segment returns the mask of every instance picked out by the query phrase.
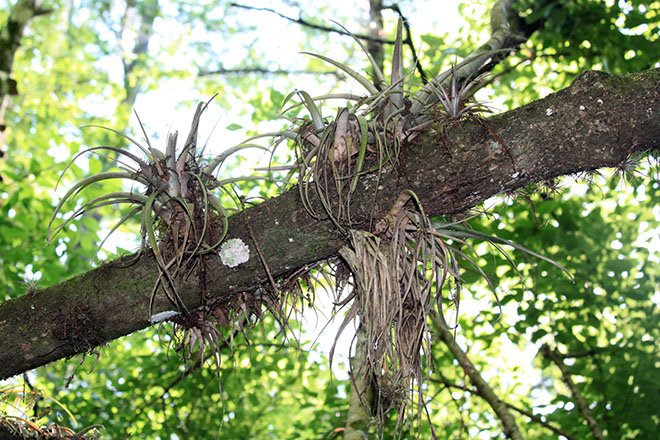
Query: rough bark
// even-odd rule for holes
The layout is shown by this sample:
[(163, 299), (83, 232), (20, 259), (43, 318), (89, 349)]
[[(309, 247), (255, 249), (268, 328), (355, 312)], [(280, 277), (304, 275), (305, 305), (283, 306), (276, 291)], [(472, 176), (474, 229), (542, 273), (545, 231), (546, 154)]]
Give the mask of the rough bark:
[[(429, 215), (461, 213), (494, 195), (553, 177), (621, 164), (633, 153), (660, 148), (660, 68), (632, 75), (612, 76), (597, 72), (587, 72), (579, 76), (571, 86), (546, 98), (480, 122), (470, 120), (450, 126), (445, 134), (430, 125), (402, 147), (398, 167), (385, 170), (379, 180), (374, 174), (364, 176), (354, 198), (352, 211), (365, 219), (364, 228), (370, 215), (377, 220), (385, 215), (402, 190), (414, 190)], [(124, 259), (112, 262), (54, 286), (0, 304), (0, 334), (3, 338), (0, 354), (0, 379), (67, 357), (149, 326), (149, 298), (158, 272), (153, 257), (145, 253), (135, 264), (126, 267)], [(345, 241), (329, 221), (318, 221), (308, 216), (295, 189), (231, 217), (229, 238), (238, 237), (250, 246), (250, 261), (235, 268), (224, 266), (217, 257), (211, 257), (207, 275), (209, 296), (216, 298), (253, 290), (266, 282), (267, 277), (246, 224), (250, 223), (256, 239), (272, 274), (277, 277), (319, 260), (335, 255)], [(191, 308), (200, 304), (198, 281), (192, 277), (185, 281), (181, 290), (186, 305)], [(172, 308), (160, 295), (155, 303), (155, 312)]]

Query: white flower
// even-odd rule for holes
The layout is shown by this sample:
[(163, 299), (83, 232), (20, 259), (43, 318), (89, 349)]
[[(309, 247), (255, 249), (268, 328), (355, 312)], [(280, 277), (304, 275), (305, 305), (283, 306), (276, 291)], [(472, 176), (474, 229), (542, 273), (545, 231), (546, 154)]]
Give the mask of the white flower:
[(547, 116), (551, 116), (553, 114), (553, 110), (551, 108), (547, 108), (546, 110), (546, 114)]
[(233, 238), (225, 241), (221, 246), (220, 255), (222, 262), (229, 267), (234, 267), (249, 260), (249, 247), (239, 238)]

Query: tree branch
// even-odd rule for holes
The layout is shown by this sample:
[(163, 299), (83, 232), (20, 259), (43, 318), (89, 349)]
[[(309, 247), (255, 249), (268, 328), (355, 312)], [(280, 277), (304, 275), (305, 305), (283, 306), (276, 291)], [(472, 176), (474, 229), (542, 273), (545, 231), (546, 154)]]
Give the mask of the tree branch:
[[(491, 34), (488, 41), (465, 58), (474, 60), (456, 69), (455, 75), (460, 83), (470, 78), (475, 78), (483, 73), (491, 71), (500, 61), (508, 56), (506, 49), (514, 50), (527, 40), (536, 27), (525, 27), (523, 19), (519, 16), (513, 6), (515, 0), (497, 0), (491, 9), (490, 18), (490, 26)], [(424, 109), (436, 102), (437, 98), (436, 89), (445, 85), (446, 80), (441, 77), (436, 77), (427, 84), (413, 97), (410, 112), (417, 122), (421, 122), (420, 117)]]
[(608, 349), (604, 347), (596, 347), (596, 348), (584, 351), (578, 352), (568, 353), (562, 354), (564, 353), (558, 353), (562, 359), (573, 359), (585, 357), (589, 357), (597, 355), (597, 354), (605, 352)]
[[(409, 133), (408, 142), (402, 143), (397, 166), (385, 169), (379, 179), (375, 174), (362, 176), (351, 200), (351, 212), (364, 213), (366, 229), (370, 215), (377, 220), (386, 215), (394, 199), (405, 190), (415, 191), (429, 216), (462, 213), (495, 195), (558, 176), (618, 165), (635, 153), (660, 148), (660, 68), (636, 74), (617, 76), (596, 72), (582, 73), (569, 88), (522, 107), (481, 121), (469, 120), (447, 127), (445, 134), (431, 127)], [(0, 353), (0, 379), (67, 357), (149, 326), (149, 299), (159, 271), (151, 253), (146, 252), (133, 265), (127, 265), (127, 258), (112, 262), (51, 287), (0, 304), (0, 333), (4, 336)], [(252, 243), (245, 223), (249, 215), (256, 238), (275, 279), (309, 264), (335, 255), (346, 241), (329, 220), (321, 221), (309, 217), (296, 188), (229, 218), (229, 238), (239, 237), (246, 243)], [(234, 268), (223, 265), (218, 256), (209, 256), (207, 275), (208, 295), (219, 300), (267, 284), (267, 276), (252, 244), (248, 262)], [(187, 308), (192, 309), (200, 304), (199, 282), (193, 276), (183, 281), (180, 290)], [(168, 300), (159, 294), (154, 302), (154, 313), (170, 309)], [(324, 212), (320, 201), (311, 199), (315, 212)]]
[(449, 349), (454, 357), (459, 363), (477, 389), (477, 394), (486, 400), (502, 423), (505, 436), (513, 440), (524, 440), (512, 415), (508, 410), (506, 404), (499, 398), (474, 366), (465, 353), (456, 343), (452, 332), (447, 329), (442, 321), (436, 315), (432, 319), (436, 333)]
[(548, 345), (544, 344), (541, 348), (541, 354), (547, 359), (552, 361), (559, 369), (561, 373), (563, 381), (569, 389), (577, 405), (579, 410), (596, 440), (604, 440), (605, 438), (582, 394), (572, 379), (571, 375), (563, 361), (563, 357), (559, 351), (555, 349), (551, 349)]
[[(150, 0), (139, 3), (131, 1), (127, 2), (125, 16), (129, 8), (136, 8), (140, 22), (135, 39), (133, 48), (130, 57), (126, 55), (122, 56), (122, 64), (124, 72), (123, 76), (124, 88), (126, 95), (122, 102), (123, 105), (132, 108), (145, 80), (138, 75), (134, 75), (135, 68), (145, 63), (144, 58), (148, 51), (150, 41), (154, 31), (153, 27), (155, 19), (158, 15), (159, 11), (159, 5), (158, 0)], [(122, 23), (122, 31), (119, 39), (124, 39), (125, 23)]]
[[(270, 8), (249, 6), (236, 3), (230, 3), (228, 7), (233, 7), (245, 9), (272, 13), (284, 19), (303, 26), (329, 33), (335, 33), (346, 36), (351, 36), (351, 34), (341, 29), (338, 29), (334, 27), (320, 25), (303, 19), (302, 16), (296, 19), (283, 14), (275, 10)], [(358, 38), (370, 42), (375, 42), (383, 44), (394, 44), (395, 40), (389, 40), (365, 34), (352, 34)]]
[[(502, 401), (508, 408), (517, 412), (527, 417), (534, 422), (539, 424), (556, 434), (564, 437), (568, 440), (576, 440), (576, 438), (556, 427), (539, 416), (525, 409), (519, 407), (508, 402)], [(475, 395), (482, 397), (478, 389), (450, 382), (443, 376), (441, 374), (439, 379), (434, 377), (428, 379), (432, 382), (444, 385), (449, 388), (453, 388), (469, 392)]]
[[(379, 33), (383, 30), (383, 18), (382, 13), (383, 7), (382, 0), (369, 0), (369, 21), (367, 25), (367, 29), (371, 37), (378, 38)], [(384, 52), (383, 43), (371, 40), (367, 42), (367, 50), (374, 60), (377, 66), (383, 71), (384, 59)]]
[(371, 408), (374, 396), (373, 386), (366, 358), (366, 351), (367, 345), (366, 332), (362, 324), (357, 332), (355, 354), (350, 358), (351, 372), (351, 385), (349, 395), (349, 407), (346, 419), (346, 425), (344, 433), (343, 440), (362, 440), (368, 438), (369, 429), (368, 429), (371, 418)]
[[(4, 145), (4, 132), (6, 128), (4, 120), (5, 113), (8, 106), (10, 96), (18, 94), (18, 88), (17, 83), (11, 76), (13, 68), (13, 62), (15, 54), (20, 46), (24, 31), (31, 19), (37, 16), (48, 14), (52, 10), (40, 8), (38, 0), (18, 0), (16, 4), (12, 7), (4, 27), (0, 29), (0, 159), (3, 154), (2, 148)], [(2, 182), (2, 177), (0, 174), (0, 182)]]

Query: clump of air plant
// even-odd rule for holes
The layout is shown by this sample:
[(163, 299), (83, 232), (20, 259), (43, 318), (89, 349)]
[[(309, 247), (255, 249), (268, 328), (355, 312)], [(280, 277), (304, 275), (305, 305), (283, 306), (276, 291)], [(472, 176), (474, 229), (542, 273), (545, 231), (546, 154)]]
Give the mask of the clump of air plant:
[[(228, 345), (222, 334), (215, 325), (214, 321), (216, 321), (206, 308), (198, 308), (184, 315), (180, 314), (170, 319), (174, 322), (173, 332), (176, 343), (175, 351), (183, 358), (186, 370), (197, 365), (203, 366), (205, 360), (206, 352), (213, 360), (215, 365), (219, 388), (221, 393), (220, 375), (221, 361), (221, 350)], [(188, 363), (193, 362), (193, 366)]]
[[(192, 123), (190, 131), (181, 151), (177, 151), (178, 132), (168, 134), (165, 152), (153, 148), (145, 131), (146, 147), (128, 136), (122, 135), (143, 152), (143, 157), (118, 147), (102, 146), (89, 148), (73, 157), (64, 171), (80, 156), (87, 153), (109, 152), (117, 155), (120, 171), (103, 172), (88, 177), (73, 185), (58, 203), (49, 222), (47, 239), (50, 243), (58, 233), (78, 217), (105, 206), (131, 205), (131, 209), (112, 227), (108, 236), (133, 216), (140, 215), (142, 227), (142, 244), (140, 252), (148, 248), (153, 252), (160, 274), (151, 297), (150, 314), (154, 298), (160, 287), (177, 311), (185, 311), (185, 306), (178, 291), (178, 280), (196, 268), (201, 271), (204, 266), (203, 259), (210, 253), (216, 251), (227, 234), (228, 220), (228, 211), (213, 190), (218, 189), (231, 193), (225, 187), (244, 180), (270, 180), (266, 177), (250, 176), (235, 178), (218, 179), (213, 175), (229, 156), (245, 148), (265, 148), (249, 143), (240, 144), (227, 150), (208, 161), (204, 161), (197, 149), (197, 134), (201, 115), (211, 101), (198, 104)], [(142, 187), (142, 191), (134, 190), (110, 193), (95, 198), (83, 204), (66, 217), (60, 225), (54, 226), (55, 219), (64, 212), (65, 203), (73, 201), (83, 189), (95, 183), (110, 179), (122, 179)]]
[[(390, 212), (373, 230), (379, 235), (364, 231), (351, 230), (351, 245), (341, 249), (340, 254), (350, 269), (354, 279), (355, 288), (341, 304), (353, 301), (340, 328), (345, 328), (348, 322), (358, 317), (366, 339), (365, 368), (359, 375), (367, 375), (373, 379), (357, 392), (365, 396), (369, 394), (367, 386), (373, 386), (374, 395), (372, 408), (378, 427), (383, 425), (387, 411), (396, 410), (398, 414), (397, 429), (406, 417), (415, 414), (421, 418), (424, 401), (424, 384), (433, 367), (430, 363), (431, 331), (428, 326), (430, 315), (435, 315), (446, 328), (453, 329), (445, 314), (447, 304), (454, 305), (457, 318), (462, 286), (461, 272), (470, 266), (478, 272), (493, 292), (499, 308), (497, 288), (478, 264), (479, 255), (467, 240), (480, 240), (488, 243), (505, 257), (517, 271), (512, 259), (502, 246), (509, 246), (551, 263), (566, 272), (561, 265), (510, 241), (480, 233), (456, 223), (443, 223), (431, 220), (425, 215), (420, 201), (412, 191), (405, 191), (399, 197)], [(449, 283), (449, 294), (444, 297), (443, 292)], [(330, 352), (331, 362), (335, 347)]]
[[(312, 97), (304, 91), (294, 91), (285, 99), (285, 104), (294, 96), (300, 96), (301, 103), (283, 110), (283, 114), (303, 105), (309, 113), (310, 120), (290, 119), (294, 127), (281, 134), (282, 138), (295, 139), (298, 163), (292, 170), (298, 171), (298, 189), (307, 212), (315, 218), (328, 217), (340, 231), (346, 232), (356, 223), (365, 219), (357, 218), (352, 209), (351, 198), (359, 188), (359, 181), (362, 176), (373, 171), (381, 171), (386, 164), (396, 162), (403, 137), (403, 118), (406, 108), (402, 54), (401, 23), (398, 28), (394, 52), (392, 77), (388, 83), (380, 68), (362, 42), (354, 37), (369, 59), (373, 70), (374, 83), (346, 65), (321, 55), (308, 53), (336, 67), (357, 81), (368, 92), (368, 96), (357, 96), (350, 94), (335, 94)], [(323, 117), (317, 102), (330, 99), (344, 99), (355, 102), (353, 106), (339, 109), (334, 119), (329, 122)], [(309, 200), (312, 195), (320, 201), (323, 212), (317, 211)], [(368, 161), (372, 166), (365, 168)]]
[(100, 436), (99, 429), (103, 429), (103, 425), (91, 425), (77, 432), (69, 428), (53, 424), (41, 429), (41, 436), (40, 438), (52, 440), (97, 440)]
[(25, 285), (26, 289), (26, 294), (32, 294), (36, 292), (38, 284), (39, 284), (40, 278), (39, 278), (35, 276), (28, 276), (26, 275), (23, 280), (23, 284)]
[[(168, 320), (174, 322), (174, 340), (178, 341), (176, 349), (188, 367), (201, 366), (208, 357), (212, 358), (219, 378), (221, 351), (227, 344), (217, 326), (229, 326), (237, 323), (240, 331), (251, 316), (261, 317), (261, 306), (278, 313), (270, 297), (258, 299), (256, 295), (225, 298), (221, 304), (208, 304), (205, 270), (209, 254), (219, 252), (227, 234), (229, 212), (233, 209), (223, 205), (221, 196), (215, 191), (224, 191), (237, 210), (244, 208), (242, 200), (233, 196), (235, 182), (254, 180), (276, 180), (269, 177), (259, 175), (220, 179), (214, 175), (230, 155), (247, 148), (268, 149), (249, 142), (252, 138), (208, 160), (202, 158), (203, 148), (197, 149), (197, 137), (200, 117), (211, 101), (198, 104), (190, 130), (181, 150), (177, 150), (177, 132), (168, 135), (164, 152), (154, 149), (142, 127), (147, 145), (143, 145), (122, 134), (141, 151), (141, 155), (113, 146), (92, 147), (74, 156), (66, 166), (65, 172), (77, 158), (86, 153), (116, 153), (120, 171), (109, 171), (90, 176), (73, 185), (57, 204), (48, 227), (48, 242), (78, 217), (105, 206), (130, 205), (130, 210), (112, 227), (108, 236), (133, 216), (140, 216), (142, 244), (136, 258), (144, 251), (152, 253), (160, 273), (151, 293), (149, 308), (150, 322), (154, 324)], [(66, 215), (65, 204), (72, 201), (88, 186), (108, 179), (122, 179), (132, 184), (131, 190), (106, 194), (90, 200)], [(180, 281), (196, 271), (199, 282), (201, 306), (189, 311), (180, 294)], [(227, 242), (220, 256), (231, 266), (244, 263), (247, 246), (235, 238)], [(159, 291), (164, 294), (174, 310), (152, 314), (154, 301)], [(63, 222), (55, 227), (55, 220), (60, 215), (64, 215)]]
[(441, 114), (446, 122), (454, 123), (459, 121), (468, 117), (472, 117), (480, 113), (492, 111), (485, 104), (471, 99), (476, 91), (483, 87), (486, 78), (486, 74), (459, 82), (455, 64), (451, 66), (449, 82), (448, 86), (438, 85), (433, 89), (436, 95), (437, 99), (442, 111)]
[[(456, 259), (452, 251), (441, 238), (433, 235), (430, 221), (420, 209), (404, 208), (405, 204), (412, 198), (418, 202), (413, 193), (407, 191), (400, 198), (386, 220), (380, 226), (383, 230), (379, 237), (365, 231), (351, 231), (351, 246), (343, 248), (340, 253), (350, 268), (356, 285), (353, 295), (355, 300), (345, 319), (345, 323), (359, 315), (366, 341), (366, 364), (373, 381), (375, 396), (374, 414), (380, 427), (384, 422), (386, 413), (394, 408), (398, 414), (397, 430), (408, 411), (413, 412), (413, 406), (420, 410), (423, 406), (423, 384), (431, 368), (428, 354), (431, 343), (427, 320), (436, 303), (442, 303), (441, 292), (446, 279), (450, 277), (459, 280)], [(439, 312), (444, 322), (441, 308)]]
[[(309, 119), (288, 118), (292, 125), (277, 142), (294, 139), (298, 158), (297, 166), (288, 169), (298, 172), (298, 190), (307, 212), (317, 219), (329, 218), (337, 228), (349, 237), (351, 246), (343, 248), (340, 254), (351, 272), (355, 288), (347, 297), (337, 302), (341, 305), (351, 304), (341, 328), (358, 316), (366, 338), (365, 362), (360, 373), (373, 378), (367, 385), (374, 387), (375, 405), (365, 403), (381, 427), (388, 411), (395, 409), (400, 417), (398, 423), (402, 423), (408, 409), (418, 408), (417, 414), (422, 415), (424, 378), (430, 370), (429, 359), (430, 339), (427, 321), (436, 303), (441, 307), (438, 311), (444, 323), (441, 293), (447, 279), (454, 278), (456, 287), (450, 301), (457, 303), (460, 299), (459, 259), (465, 258), (474, 263), (472, 259), (447, 245), (447, 235), (435, 231), (415, 195), (406, 191), (385, 222), (378, 222), (371, 232), (357, 230), (358, 225), (374, 225), (368, 207), (354, 207), (351, 201), (356, 191), (363, 190), (359, 180), (369, 172), (379, 179), (383, 168), (398, 166), (399, 152), (405, 142), (415, 137), (420, 128), (416, 117), (421, 115), (423, 125), (440, 121), (453, 123), (487, 110), (483, 104), (469, 102), (469, 98), (483, 85), (483, 77), (459, 83), (458, 70), (466, 65), (487, 57), (488, 53), (463, 61), (441, 75), (415, 96), (405, 89), (406, 76), (403, 71), (401, 23), (399, 23), (392, 62), (392, 74), (389, 82), (360, 40), (356, 40), (371, 62), (374, 82), (341, 63), (320, 55), (310, 54), (338, 68), (361, 84), (369, 95), (362, 97), (342, 94), (313, 97), (303, 91), (292, 92), (285, 100), (285, 104), (295, 96), (300, 97), (300, 104), (284, 109), (283, 114), (302, 105), (308, 111)], [(354, 101), (351, 107), (340, 108), (333, 120), (325, 119), (317, 102), (336, 98)], [(403, 208), (411, 198), (415, 199), (415, 208)], [(334, 345), (330, 352), (331, 363), (334, 352)], [(357, 391), (366, 396), (366, 388)]]
[(616, 179), (624, 184), (632, 182), (641, 177), (645, 178), (646, 177), (642, 171), (641, 172), (642, 166), (641, 165), (645, 155), (641, 154), (630, 154), (616, 166), (611, 176), (612, 180)]

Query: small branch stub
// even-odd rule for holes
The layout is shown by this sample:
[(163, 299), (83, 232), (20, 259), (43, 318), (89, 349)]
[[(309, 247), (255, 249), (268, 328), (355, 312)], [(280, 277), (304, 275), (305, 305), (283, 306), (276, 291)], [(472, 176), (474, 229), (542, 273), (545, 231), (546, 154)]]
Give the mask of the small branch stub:
[(220, 255), (223, 264), (229, 267), (234, 267), (240, 264), (248, 261), (250, 252), (248, 246), (239, 238), (234, 238), (225, 241), (221, 246)]

